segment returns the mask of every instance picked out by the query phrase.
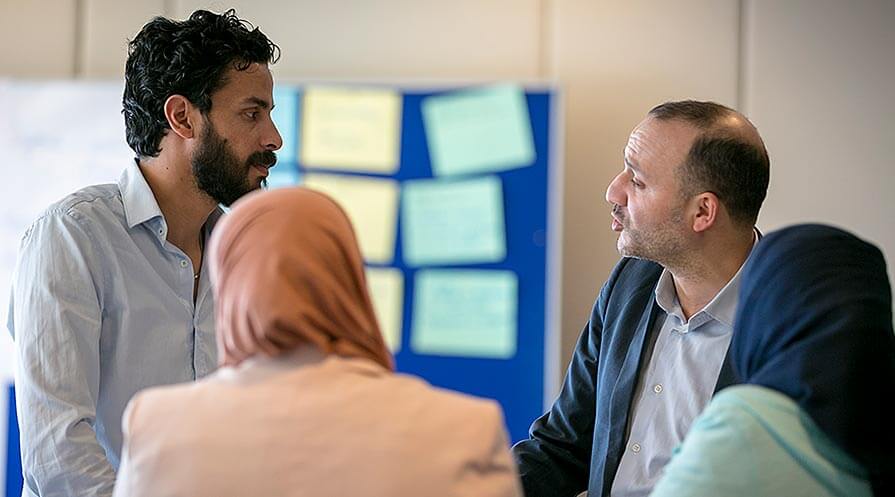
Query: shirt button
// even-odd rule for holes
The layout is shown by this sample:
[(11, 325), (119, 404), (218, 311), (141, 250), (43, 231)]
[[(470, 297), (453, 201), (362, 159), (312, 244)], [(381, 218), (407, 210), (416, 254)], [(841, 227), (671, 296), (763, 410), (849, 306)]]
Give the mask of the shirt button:
[(653, 390), (656, 394), (660, 394), (663, 390), (663, 386), (661, 384), (657, 384), (653, 387)]
[(639, 453), (641, 449), (641, 447), (639, 444), (635, 443), (631, 445), (631, 450), (635, 453)]
[(185, 260), (181, 260), (181, 267), (186, 268), (188, 266), (188, 262)]

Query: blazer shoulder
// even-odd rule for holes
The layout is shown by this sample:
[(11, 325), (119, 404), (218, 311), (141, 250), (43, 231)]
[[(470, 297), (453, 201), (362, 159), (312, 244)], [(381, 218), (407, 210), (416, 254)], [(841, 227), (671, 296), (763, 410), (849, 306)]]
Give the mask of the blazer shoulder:
[(620, 260), (613, 269), (605, 286), (606, 299), (611, 294), (618, 292), (629, 294), (647, 288), (651, 289), (654, 288), (664, 268), (658, 264), (647, 260), (625, 257)]

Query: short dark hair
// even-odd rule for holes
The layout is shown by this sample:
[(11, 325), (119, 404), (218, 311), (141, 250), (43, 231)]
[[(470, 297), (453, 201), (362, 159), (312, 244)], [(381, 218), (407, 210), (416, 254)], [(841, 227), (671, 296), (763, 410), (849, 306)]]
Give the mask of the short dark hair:
[(690, 124), (703, 131), (694, 141), (681, 168), (682, 194), (688, 196), (704, 191), (709, 191), (715, 194), (724, 205), (733, 221), (754, 226), (768, 189), (770, 163), (766, 149), (760, 139), (750, 140), (724, 126), (721, 119), (739, 114), (730, 108), (714, 102), (686, 100), (664, 103), (650, 110), (649, 116), (661, 120), (679, 120)]
[(224, 76), (227, 69), (245, 70), (254, 63), (274, 64), (279, 57), (279, 48), (256, 27), (238, 17), (232, 8), (221, 15), (198, 9), (185, 21), (177, 21), (157, 16), (145, 25), (128, 46), (123, 104), (127, 143), (139, 157), (156, 157), (160, 152), (160, 142), (170, 128), (164, 114), (164, 103), (172, 95), (183, 95), (205, 115), (211, 110), (211, 95), (226, 83)]

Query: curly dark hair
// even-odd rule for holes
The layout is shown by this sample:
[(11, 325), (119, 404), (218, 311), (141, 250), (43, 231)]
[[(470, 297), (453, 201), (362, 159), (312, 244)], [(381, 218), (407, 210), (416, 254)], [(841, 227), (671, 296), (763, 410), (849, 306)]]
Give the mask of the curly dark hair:
[(219, 14), (197, 9), (186, 21), (177, 21), (158, 16), (144, 26), (128, 46), (123, 104), (127, 143), (136, 153), (137, 157), (157, 157), (161, 151), (160, 143), (170, 127), (164, 114), (164, 103), (172, 95), (182, 95), (195, 105), (205, 116), (211, 109), (211, 95), (226, 83), (224, 76), (227, 69), (245, 70), (254, 63), (273, 64), (279, 59), (279, 47), (272, 42), (256, 27), (236, 16), (235, 9)]

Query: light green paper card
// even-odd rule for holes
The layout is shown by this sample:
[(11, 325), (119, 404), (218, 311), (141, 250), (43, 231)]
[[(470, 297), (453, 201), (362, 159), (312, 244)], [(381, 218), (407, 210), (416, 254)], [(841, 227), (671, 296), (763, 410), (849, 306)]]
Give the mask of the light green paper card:
[(532, 165), (535, 159), (535, 153), (528, 109), (524, 91), (519, 86), (499, 85), (459, 91), (426, 98), (421, 105), (433, 171), (436, 176), (444, 176), (494, 172)]
[(494, 175), (476, 179), (459, 181), (433, 180), (416, 180), (404, 182), (402, 186), (401, 220), (403, 260), (410, 266), (498, 262), (506, 257), (505, 229), (502, 186), (500, 179)]
[(517, 316), (518, 282), (514, 272), (500, 270), (422, 270), (417, 272), (414, 284), (414, 307), (412, 316), (411, 347), (414, 352), (420, 354), (506, 359), (515, 356), (517, 345)]

